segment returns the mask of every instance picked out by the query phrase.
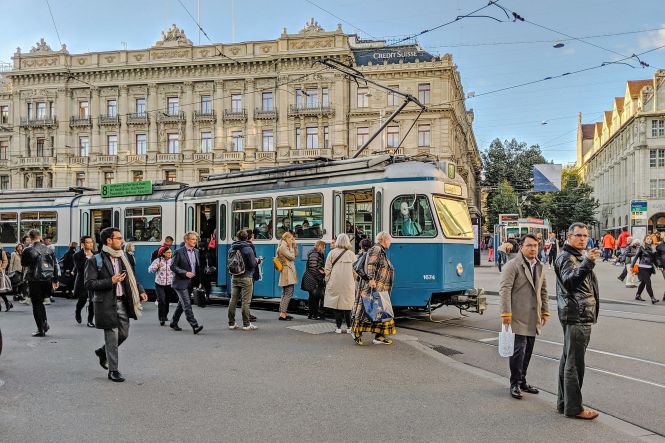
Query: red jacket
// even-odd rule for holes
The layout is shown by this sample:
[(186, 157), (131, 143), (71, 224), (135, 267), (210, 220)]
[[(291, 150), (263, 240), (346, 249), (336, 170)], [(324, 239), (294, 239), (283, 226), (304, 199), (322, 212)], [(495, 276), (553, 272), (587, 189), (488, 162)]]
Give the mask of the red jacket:
[(615, 241), (614, 237), (610, 234), (608, 233), (603, 237), (602, 241), (602, 245), (603, 249), (614, 249), (615, 247)]
[(620, 248), (624, 248), (628, 246), (628, 242), (627, 240), (630, 235), (627, 231), (622, 231), (617, 240), (617, 247)]

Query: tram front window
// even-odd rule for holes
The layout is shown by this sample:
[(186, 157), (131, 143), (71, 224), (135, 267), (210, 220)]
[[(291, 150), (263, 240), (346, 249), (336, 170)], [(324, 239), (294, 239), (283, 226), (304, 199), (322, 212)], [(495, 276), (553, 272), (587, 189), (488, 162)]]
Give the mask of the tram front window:
[(392, 230), (392, 235), (396, 237), (436, 237), (436, 229), (428, 198), (424, 195), (403, 195), (394, 199), (391, 206), (392, 210), (392, 218), (391, 222)]
[(443, 230), (446, 237), (453, 238), (473, 239), (473, 229), (467, 205), (464, 200), (455, 200), (438, 196), (434, 196), (434, 202), (436, 211)]

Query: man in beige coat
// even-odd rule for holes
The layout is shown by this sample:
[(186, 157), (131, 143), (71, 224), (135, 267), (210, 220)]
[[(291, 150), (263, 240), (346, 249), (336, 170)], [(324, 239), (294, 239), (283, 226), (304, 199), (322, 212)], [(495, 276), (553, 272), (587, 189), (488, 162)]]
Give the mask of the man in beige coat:
[(516, 254), (515, 258), (506, 264), (500, 284), (500, 294), (501, 298), (500, 311), (503, 324), (511, 325), (515, 338), (514, 354), (509, 359), (511, 372), (510, 385), (510, 391), (512, 398), (522, 399), (522, 391), (535, 394), (540, 391), (526, 382), (526, 375), (535, 342), (535, 336), (539, 335), (549, 316), (547, 291), (543, 265), (537, 258), (539, 244), (537, 238), (531, 234), (526, 234), (522, 239), (520, 252)]

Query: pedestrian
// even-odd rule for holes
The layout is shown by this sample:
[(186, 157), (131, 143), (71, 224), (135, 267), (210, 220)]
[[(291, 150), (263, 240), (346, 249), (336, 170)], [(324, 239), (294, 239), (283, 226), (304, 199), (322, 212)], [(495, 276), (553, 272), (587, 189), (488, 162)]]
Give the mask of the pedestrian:
[(494, 259), (494, 238), (492, 237), (490, 237), (487, 243), (488, 253), (488, 257), (487, 261), (491, 263)]
[(522, 399), (522, 392), (538, 394), (539, 390), (527, 383), (526, 378), (527, 371), (535, 343), (535, 336), (540, 334), (549, 317), (548, 296), (543, 263), (537, 260), (538, 246), (538, 238), (531, 234), (526, 234), (521, 241), (522, 247), (515, 260), (510, 261), (505, 267), (501, 280), (499, 293), (501, 298), (500, 316), (503, 324), (510, 325), (515, 336), (514, 347), (514, 354), (508, 359), (511, 373), (510, 380), (510, 393), (513, 398)]
[(507, 242), (511, 244), (512, 247), (511, 247), (510, 251), (506, 251), (507, 255), (507, 260), (510, 260), (514, 258), (519, 249), (519, 245), (516, 239), (514, 234), (509, 234), (508, 237)]
[(547, 240), (545, 244), (545, 250), (547, 254), (548, 262), (548, 268), (551, 269), (558, 254), (559, 250), (556, 234), (554, 232), (550, 232)]
[(498, 250), (497, 261), (497, 265), (500, 273), (502, 269), (503, 264), (507, 263), (508, 259), (508, 255), (512, 252), (513, 244), (509, 242), (504, 242), (499, 246)]
[(172, 285), (174, 277), (174, 273), (171, 269), (173, 252), (171, 248), (160, 248), (160, 254), (151, 263), (147, 271), (155, 274), (155, 290), (158, 308), (158, 321), (162, 327), (168, 322), (169, 302), (169, 295), (173, 292)]
[(643, 244), (639, 248), (632, 261), (633, 266), (638, 265), (638, 278), (640, 282), (635, 299), (639, 301), (644, 301), (641, 294), (645, 287), (651, 299), (652, 304), (656, 304), (660, 301), (654, 297), (651, 281), (651, 277), (655, 272), (655, 265), (657, 261), (656, 251), (653, 246), (653, 237), (649, 235), (645, 236)]
[(282, 289), (282, 293), (279, 310), (279, 320), (284, 321), (290, 321), (293, 317), (287, 314), (289, 303), (294, 293), (295, 285), (298, 280), (295, 265), (295, 258), (298, 254), (298, 249), (296, 244), (294, 235), (288, 231), (283, 234), (277, 249), (277, 256), (281, 263), (283, 268), (280, 274), (279, 285)]
[(193, 334), (197, 334), (204, 328), (197, 321), (193, 313), (190, 297), (190, 294), (193, 287), (202, 287), (200, 280), (203, 272), (203, 268), (198, 249), (196, 248), (199, 236), (197, 232), (193, 231), (188, 231), (184, 237), (184, 246), (176, 250), (171, 266), (174, 276), (172, 287), (178, 296), (179, 301), (172, 318), (170, 325), (171, 328), (177, 331), (183, 330), (178, 325), (178, 321), (184, 311), (186, 318), (193, 330)]
[(652, 240), (652, 244), (655, 248), (661, 241), (661, 236), (659, 232), (655, 229), (654, 229), (651, 235)]
[(96, 328), (104, 330), (104, 345), (94, 351), (99, 360), (100, 367), (108, 370), (108, 378), (114, 382), (123, 382), (126, 380), (119, 371), (119, 359), (118, 348), (128, 337), (130, 324), (129, 319), (137, 320), (141, 312), (141, 301), (147, 301), (147, 296), (143, 288), (136, 278), (133, 270), (125, 254), (122, 250), (123, 239), (120, 229), (113, 227), (107, 227), (100, 231), (100, 240), (102, 247), (99, 253), (90, 257), (86, 260), (84, 283), (86, 289), (92, 293)]
[(621, 233), (617, 239), (617, 248), (622, 255), (624, 254), (626, 249), (630, 243), (628, 239), (630, 236), (629, 232), (627, 227), (623, 227)]
[[(256, 281), (262, 280), (262, 272), (261, 265), (263, 261), (263, 257), (258, 256), (256, 252), (256, 248), (254, 244), (254, 231), (249, 229), (247, 231), (248, 238), (248, 242), (252, 249), (257, 260), (257, 265), (255, 269), (254, 273), (252, 277), (252, 296), (254, 293), (254, 285)], [(251, 305), (250, 307), (250, 312), (249, 316), (252, 323), (257, 321), (257, 317), (251, 314)]]
[(230, 252), (230, 256), (238, 251), (242, 260), (243, 265), (241, 269), (242, 273), (231, 275), (231, 296), (228, 307), (228, 319), (229, 329), (234, 330), (239, 328), (236, 322), (235, 315), (238, 299), (241, 299), (241, 311), (243, 323), (242, 329), (246, 331), (256, 330), (257, 328), (250, 320), (250, 306), (253, 293), (253, 279), (258, 263), (254, 250), (247, 239), (249, 239), (248, 230), (240, 230), (236, 235), (236, 241), (231, 245)]
[(13, 308), (13, 304), (7, 299), (7, 294), (12, 292), (12, 287), (10, 279), (5, 280), (6, 273), (8, 272), (9, 264), (9, 260), (8, 256), (4, 250), (0, 246), (0, 278), (3, 279), (2, 284), (7, 284), (7, 286), (0, 294), (0, 298), (5, 302), (6, 312)]
[[(9, 274), (13, 274), (12, 279), (12, 285), (15, 301), (24, 299), (23, 295), (25, 288), (25, 284), (23, 274), (23, 268), (21, 264), (21, 257), (24, 250), (24, 246), (22, 243), (18, 243), (15, 247), (15, 249), (11, 256), (8, 270)], [(10, 303), (10, 310), (13, 306)]]
[(124, 253), (127, 258), (135, 274), (136, 270), (135, 248), (135, 246), (133, 242), (128, 242), (124, 244), (123, 249)]
[(164, 242), (160, 247), (153, 251), (151, 255), (151, 263), (160, 256), (160, 253), (165, 249), (171, 249), (174, 242), (174, 238), (170, 236), (166, 236)]
[(77, 300), (75, 311), (75, 319), (78, 324), (82, 323), (82, 318), (81, 314), (83, 308), (88, 301), (88, 307), (87, 326), (91, 328), (95, 328), (94, 319), (94, 305), (92, 301), (91, 294), (85, 287), (85, 268), (87, 260), (94, 255), (94, 242), (91, 236), (86, 235), (80, 238), (81, 249), (73, 255), (74, 269), (74, 295)]
[(366, 260), (366, 272), (368, 280), (361, 280), (358, 285), (356, 298), (353, 309), (353, 324), (352, 329), (355, 343), (360, 346), (364, 345), (362, 338), (363, 332), (375, 333), (374, 344), (387, 345), (392, 344), (392, 340), (385, 335), (393, 335), (397, 332), (394, 319), (382, 322), (373, 320), (365, 313), (363, 299), (370, 296), (372, 290), (379, 292), (390, 292), (392, 288), (394, 275), (394, 268), (386, 253), (390, 247), (392, 239), (389, 233), (383, 231), (376, 234), (376, 244), (368, 250)]
[(358, 283), (360, 279), (367, 280), (369, 279), (365, 273), (365, 261), (367, 257), (367, 251), (371, 248), (372, 244), (369, 239), (366, 238), (360, 241), (360, 249), (353, 264), (353, 268), (357, 278), (355, 279)]
[(543, 237), (541, 232), (539, 232), (535, 234), (535, 235), (538, 242), (538, 246), (537, 259), (543, 263), (547, 261), (547, 259), (544, 252), (544, 246), (545, 246)]
[(600, 256), (600, 251), (596, 248), (584, 252), (589, 235), (587, 226), (582, 223), (574, 223), (568, 228), (567, 241), (555, 263), (555, 271), (557, 279), (557, 293), (558, 315), (563, 328), (564, 338), (563, 352), (560, 360), (559, 371), (557, 403), (557, 411), (568, 417), (590, 420), (598, 417), (598, 412), (583, 408), (581, 389), (583, 382), (585, 367), (585, 353), (590, 339), (592, 326), (597, 321), (599, 310), (599, 292), (598, 283), (594, 270), (596, 261)]
[(341, 327), (343, 319), (347, 325), (346, 333), (352, 333), (351, 313), (355, 299), (355, 282), (353, 270), (353, 264), (355, 260), (355, 255), (352, 250), (353, 246), (347, 234), (338, 234), (336, 241), (336, 248), (329, 253), (326, 259), (325, 266), (325, 275), (326, 283), (325, 288), (324, 307), (333, 310), (336, 322), (336, 328), (335, 333), (342, 333)]
[(73, 257), (77, 250), (78, 246), (78, 242), (71, 242), (68, 249), (62, 257), (61, 278), (61, 286), (60, 290), (68, 297), (73, 294), (74, 280), (75, 280), (74, 273), (74, 262)]
[(602, 240), (603, 256), (603, 262), (607, 262), (612, 256), (613, 252), (615, 248), (615, 240), (611, 232), (612, 231), (607, 231), (605, 235)]
[(629, 237), (630, 243), (625, 249), (624, 256), (625, 256), (623, 269), (622, 272), (618, 277), (619, 280), (625, 282), (625, 288), (636, 288), (637, 286), (636, 274), (633, 271), (633, 266), (632, 262), (634, 257), (639, 249), (641, 243), (640, 243), (639, 239), (633, 239)]
[(309, 251), (307, 257), (306, 268), (301, 281), (301, 289), (309, 293), (308, 304), (309, 309), (307, 318), (317, 320), (321, 319), (319, 311), (320, 303), (325, 290), (325, 265), (324, 254), (326, 246), (325, 242), (318, 240), (313, 248)]
[(58, 285), (59, 270), (54, 252), (41, 241), (41, 232), (36, 229), (31, 229), (28, 235), (32, 245), (24, 250), (21, 260), (22, 267), (26, 269), (26, 279), (28, 283), (29, 293), (33, 308), (33, 316), (38, 330), (32, 334), (35, 337), (44, 337), (46, 333), (50, 328), (47, 320), (46, 309), (44, 305), (44, 300), (51, 297), (54, 289), (57, 289)]

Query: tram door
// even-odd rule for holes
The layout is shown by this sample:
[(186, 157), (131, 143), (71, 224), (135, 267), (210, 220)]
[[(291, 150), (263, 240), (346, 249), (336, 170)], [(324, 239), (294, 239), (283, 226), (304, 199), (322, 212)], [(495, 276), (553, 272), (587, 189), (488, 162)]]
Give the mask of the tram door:
[(339, 233), (347, 233), (356, 252), (360, 249), (359, 244), (362, 239), (367, 238), (373, 241), (375, 233), (374, 230), (374, 189), (362, 189), (334, 193), (334, 234), (335, 238)]
[(102, 246), (101, 242), (100, 233), (104, 228), (114, 226), (122, 230), (120, 223), (120, 210), (112, 208), (101, 208), (99, 209), (82, 210), (80, 219), (81, 223), (80, 231), (81, 235), (89, 235), (94, 239), (97, 250), (101, 251)]
[[(203, 203), (194, 205), (194, 219), (193, 230), (199, 233), (199, 248), (201, 255), (201, 259), (205, 265), (215, 268), (215, 272), (207, 276), (207, 281), (212, 282), (217, 282), (217, 250), (216, 246), (219, 240), (217, 224), (218, 217), (217, 202), (212, 202), (208, 203)], [(213, 236), (215, 237), (212, 242), (212, 248), (210, 247)]]

